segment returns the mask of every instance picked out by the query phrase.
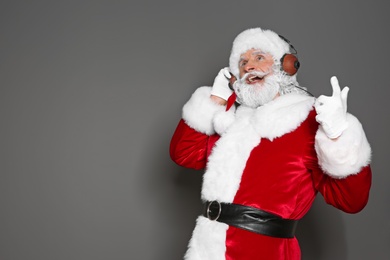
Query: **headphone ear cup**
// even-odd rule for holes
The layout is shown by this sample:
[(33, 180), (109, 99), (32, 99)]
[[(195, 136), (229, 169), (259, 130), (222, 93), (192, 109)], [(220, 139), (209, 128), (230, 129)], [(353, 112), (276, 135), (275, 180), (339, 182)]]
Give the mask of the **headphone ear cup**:
[(285, 54), (281, 59), (281, 69), (291, 76), (296, 74), (300, 66), (300, 64), (297, 57), (293, 54)]

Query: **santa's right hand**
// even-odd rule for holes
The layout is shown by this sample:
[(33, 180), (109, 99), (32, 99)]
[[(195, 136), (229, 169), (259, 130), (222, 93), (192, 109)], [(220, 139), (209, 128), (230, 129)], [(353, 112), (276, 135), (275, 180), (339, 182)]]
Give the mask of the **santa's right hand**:
[(211, 94), (212, 95), (217, 96), (225, 100), (229, 100), (228, 99), (231, 95), (233, 91), (229, 88), (229, 79), (231, 78), (231, 74), (226, 66), (225, 68), (221, 69), (215, 79), (212, 87)]

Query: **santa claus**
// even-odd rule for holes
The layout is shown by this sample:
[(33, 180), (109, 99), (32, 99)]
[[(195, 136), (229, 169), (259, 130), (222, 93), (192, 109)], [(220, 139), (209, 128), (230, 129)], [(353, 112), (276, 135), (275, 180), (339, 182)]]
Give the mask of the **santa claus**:
[(205, 168), (201, 196), (205, 204), (205, 211), (197, 220), (185, 258), (191, 260), (300, 259), (300, 248), (294, 234), (298, 222), (309, 210), (317, 193), (321, 193), (327, 203), (345, 212), (356, 213), (362, 210), (367, 203), (371, 184), (371, 173), (370, 164), (371, 149), (361, 125), (357, 118), (347, 112), (347, 86), (341, 90), (335, 77), (330, 78), (334, 95), (315, 98), (299, 85), (296, 78), (299, 63), (294, 48), (286, 39), (272, 31), (259, 28), (244, 30), (234, 41), (229, 62), (229, 68), (222, 69), (216, 77), (212, 87), (199, 87), (183, 107), (182, 117), (171, 140), (170, 151), (171, 158), (181, 166), (197, 169)]

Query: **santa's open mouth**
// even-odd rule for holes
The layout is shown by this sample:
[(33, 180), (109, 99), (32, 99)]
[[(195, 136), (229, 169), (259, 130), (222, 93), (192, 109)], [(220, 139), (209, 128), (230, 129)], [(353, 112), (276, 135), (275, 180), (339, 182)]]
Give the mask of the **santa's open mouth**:
[(248, 84), (253, 84), (260, 83), (264, 82), (265, 75), (263, 76), (253, 75), (251, 75), (247, 77), (246, 82)]

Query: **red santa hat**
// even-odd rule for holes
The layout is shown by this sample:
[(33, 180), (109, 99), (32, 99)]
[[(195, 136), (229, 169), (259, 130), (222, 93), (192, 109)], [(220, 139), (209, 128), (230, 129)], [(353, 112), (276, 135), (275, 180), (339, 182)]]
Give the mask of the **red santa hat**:
[(289, 53), (290, 45), (284, 40), (276, 33), (270, 30), (264, 30), (260, 28), (252, 28), (244, 31), (239, 34), (234, 40), (229, 61), (229, 65), (231, 73), (237, 78), (239, 78), (239, 67), (238, 67), (240, 56), (244, 53), (250, 49), (259, 49), (264, 52), (269, 53), (273, 56), (277, 64), (283, 56), (284, 54)]

